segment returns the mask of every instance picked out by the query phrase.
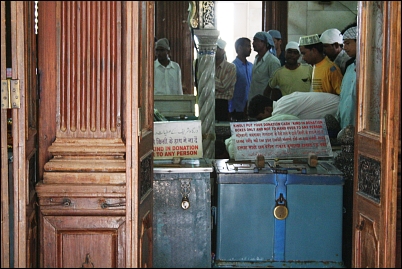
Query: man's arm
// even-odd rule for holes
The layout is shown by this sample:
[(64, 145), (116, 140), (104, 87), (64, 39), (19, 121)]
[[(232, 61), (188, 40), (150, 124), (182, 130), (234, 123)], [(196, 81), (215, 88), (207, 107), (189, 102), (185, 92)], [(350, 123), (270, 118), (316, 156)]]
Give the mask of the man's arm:
[(269, 98), (274, 101), (277, 101), (281, 96), (282, 98), (282, 93), (279, 88), (278, 85), (278, 73), (280, 66), (281, 68), (279, 60), (272, 62), (269, 66), (269, 72), (271, 77), (266, 88), (264, 89), (263, 94), (265, 96)]
[(273, 77), (269, 80), (268, 84), (263, 93), (263, 95), (269, 98), (274, 101), (276, 101), (280, 98), (282, 97), (282, 93), (280, 89), (277, 87), (275, 86), (278, 86), (278, 69), (277, 69), (272, 76)]
[(275, 87), (276, 88), (271, 88), (269, 84), (268, 84), (266, 88), (263, 93), (263, 95), (269, 98), (274, 101), (276, 101), (280, 98), (282, 97), (282, 93), (279, 88)]
[(341, 87), (343, 76), (339, 67), (337, 66), (338, 67), (336, 71), (332, 72), (330, 72), (330, 81), (331, 85), (334, 90), (334, 94), (335, 93), (339, 95), (341, 91)]

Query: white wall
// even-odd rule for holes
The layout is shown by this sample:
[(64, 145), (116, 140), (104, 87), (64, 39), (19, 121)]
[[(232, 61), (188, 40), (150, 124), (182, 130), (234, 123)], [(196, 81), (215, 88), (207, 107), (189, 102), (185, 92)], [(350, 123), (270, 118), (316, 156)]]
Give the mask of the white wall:
[[(220, 36), (227, 42), (226, 51), (227, 59), (230, 63), (236, 58), (236, 54), (234, 46), (236, 40), (241, 37), (247, 37), (252, 41), (256, 32), (261, 31), (262, 27), (262, 1), (216, 1), (215, 4), (216, 24), (217, 28), (220, 32)], [(256, 54), (252, 49), (251, 56), (247, 59), (251, 62), (253, 62)]]
[[(298, 42), (301, 36), (313, 34), (320, 34), (327, 29), (334, 28), (341, 30), (349, 24), (355, 21), (357, 12), (357, 1), (330, 1), (329, 4), (321, 4), (320, 1), (288, 1), (288, 41), (294, 41)], [(222, 38), (228, 43), (226, 47), (227, 58), (230, 63), (236, 58), (234, 44), (237, 38), (242, 37), (247, 37), (252, 41), (254, 34), (262, 29), (262, 1), (215, 1), (216, 26)], [(253, 50), (248, 60), (253, 62), (256, 54)]]
[(329, 4), (321, 4), (320, 1), (288, 1), (288, 41), (294, 41), (298, 42), (301, 36), (315, 34), (320, 34), (330, 28), (336, 28), (341, 31), (349, 24), (356, 21), (357, 9), (357, 1), (330, 1)]

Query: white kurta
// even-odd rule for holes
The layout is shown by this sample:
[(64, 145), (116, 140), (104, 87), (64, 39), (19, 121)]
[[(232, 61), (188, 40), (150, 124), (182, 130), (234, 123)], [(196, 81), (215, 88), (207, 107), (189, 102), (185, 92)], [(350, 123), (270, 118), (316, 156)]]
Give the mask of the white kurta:
[(180, 66), (176, 62), (172, 61), (165, 67), (160, 64), (158, 60), (154, 60), (154, 95), (182, 95), (183, 93), (182, 87), (181, 70)]

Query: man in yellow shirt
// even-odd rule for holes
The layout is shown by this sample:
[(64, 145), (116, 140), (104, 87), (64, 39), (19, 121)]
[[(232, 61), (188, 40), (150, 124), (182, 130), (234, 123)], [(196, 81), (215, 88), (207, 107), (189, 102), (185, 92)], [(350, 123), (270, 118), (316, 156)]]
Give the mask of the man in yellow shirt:
[(304, 61), (313, 66), (312, 81), (311, 87), (311, 91), (318, 92), (325, 92), (339, 95), (341, 91), (341, 85), (343, 76), (339, 67), (326, 56), (323, 51), (323, 44), (320, 40), (317, 34), (313, 35), (300, 37), (299, 43), (300, 51), (303, 57)]
[(346, 52), (343, 47), (343, 38), (341, 33), (337, 28), (333, 28), (325, 30), (321, 35), (320, 39), (323, 44), (323, 48), (325, 55), (339, 67), (340, 67), (342, 75), (344, 75), (346, 70), (346, 63), (350, 58)]

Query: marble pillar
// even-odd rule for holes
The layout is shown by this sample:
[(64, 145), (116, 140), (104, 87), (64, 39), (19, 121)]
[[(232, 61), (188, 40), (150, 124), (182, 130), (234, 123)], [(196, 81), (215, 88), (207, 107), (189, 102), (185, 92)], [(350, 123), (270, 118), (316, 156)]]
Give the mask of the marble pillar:
[(198, 40), (198, 56), (197, 54), (198, 62), (198, 96), (199, 116), (199, 120), (201, 120), (202, 134), (203, 158), (215, 159), (215, 140), (216, 138), (215, 131), (215, 55), (217, 46), (216, 43), (219, 35), (219, 31), (212, 29), (194, 29), (194, 33)]

